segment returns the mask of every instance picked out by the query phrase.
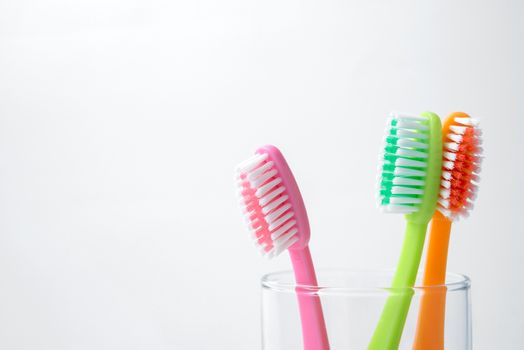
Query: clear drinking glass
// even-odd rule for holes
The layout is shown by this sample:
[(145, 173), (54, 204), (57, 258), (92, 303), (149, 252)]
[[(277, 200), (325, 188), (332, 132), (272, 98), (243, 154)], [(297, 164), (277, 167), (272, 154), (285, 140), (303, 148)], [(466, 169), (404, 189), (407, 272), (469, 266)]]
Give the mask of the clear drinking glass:
[[(445, 285), (439, 286), (392, 289), (388, 287), (394, 272), (380, 271), (356, 271), (338, 269), (334, 270), (317, 270), (319, 287), (307, 286), (298, 286), (301, 293), (320, 296), (331, 350), (366, 349), (387, 298), (396, 293), (411, 293), (412, 297), (409, 311), (404, 328), (399, 349), (412, 349), (416, 332), (419, 315), (419, 308), (422, 298), (436, 298), (435, 301), (445, 301), (444, 326), (444, 349), (449, 350), (468, 350), (472, 348), (471, 335), (470, 279), (463, 275), (448, 272)], [(301, 324), (297, 300), (297, 288), (292, 270), (265, 275), (262, 279), (262, 349), (267, 350), (298, 350), (303, 349)]]

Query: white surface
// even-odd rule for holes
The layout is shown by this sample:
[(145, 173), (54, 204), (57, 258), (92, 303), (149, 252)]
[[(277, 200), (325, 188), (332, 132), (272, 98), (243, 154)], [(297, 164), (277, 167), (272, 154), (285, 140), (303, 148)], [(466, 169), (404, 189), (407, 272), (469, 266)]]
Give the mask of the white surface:
[(524, 346), (524, 278), (522, 272), (522, 183), (524, 56), (523, 2), (516, 1), (352, 1), (226, 1), (54, 1), (0, 0), (0, 349), (255, 349), (259, 347), (259, 278), (262, 273), (290, 267), (285, 255), (269, 263), (259, 258), (251, 245), (236, 204), (233, 168), (260, 144), (275, 143), (284, 151), (303, 191), (313, 228), (312, 251), (319, 267), (386, 268), (394, 266), (402, 238), (402, 218), (379, 214), (374, 201), (375, 170), (386, 116), (392, 109), (416, 113), (427, 108), (443, 115), (463, 109), (483, 122), (486, 155), (477, 207), (471, 218), (456, 225), (450, 252), (450, 270), (469, 274), (473, 278), (474, 349), (514, 349)]

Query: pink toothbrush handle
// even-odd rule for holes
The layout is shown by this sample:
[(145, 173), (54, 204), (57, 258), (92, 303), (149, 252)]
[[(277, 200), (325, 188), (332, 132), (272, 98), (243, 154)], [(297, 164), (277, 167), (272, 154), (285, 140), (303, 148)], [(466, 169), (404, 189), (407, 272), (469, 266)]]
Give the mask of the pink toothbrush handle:
[(329, 345), (325, 323), (320, 299), (316, 292), (300, 287), (300, 285), (311, 286), (317, 286), (317, 281), (309, 248), (307, 246), (302, 249), (290, 249), (289, 251), (295, 275), (296, 282), (299, 286), (296, 288), (302, 326), (304, 350), (329, 350)]

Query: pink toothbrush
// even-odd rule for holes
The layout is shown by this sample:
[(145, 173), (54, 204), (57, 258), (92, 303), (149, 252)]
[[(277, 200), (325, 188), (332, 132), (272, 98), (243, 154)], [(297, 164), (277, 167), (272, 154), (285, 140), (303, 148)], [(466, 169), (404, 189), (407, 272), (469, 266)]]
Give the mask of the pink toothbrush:
[(305, 350), (325, 350), (329, 349), (327, 334), (320, 299), (313, 291), (308, 291), (300, 286), (317, 286), (317, 281), (308, 245), (310, 234), (308, 218), (301, 194), (293, 175), (284, 157), (276, 147), (268, 145), (258, 149), (253, 157), (240, 164), (237, 169), (237, 177), (240, 190), (241, 201), (253, 239), (263, 255), (270, 258), (278, 255), (287, 249), (290, 255), (296, 279), (298, 300), (302, 326), (303, 341)]

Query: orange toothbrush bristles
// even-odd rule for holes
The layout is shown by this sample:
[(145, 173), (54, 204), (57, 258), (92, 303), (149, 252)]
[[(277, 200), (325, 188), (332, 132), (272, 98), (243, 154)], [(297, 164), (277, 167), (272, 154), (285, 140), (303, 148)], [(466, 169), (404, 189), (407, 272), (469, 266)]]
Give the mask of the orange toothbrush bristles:
[(428, 245), (428, 249), (422, 285), (426, 287), (421, 299), (416, 334), (413, 347), (414, 350), (444, 350), (444, 335), (446, 292), (445, 281), (448, 250), (452, 221), (461, 216), (467, 216), (473, 205), (478, 185), (482, 149), (481, 144), (481, 132), (476, 121), (463, 112), (455, 112), (448, 117), (443, 125), (443, 164), (442, 179), (437, 210), (432, 219)]

